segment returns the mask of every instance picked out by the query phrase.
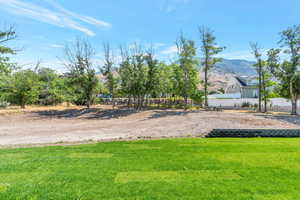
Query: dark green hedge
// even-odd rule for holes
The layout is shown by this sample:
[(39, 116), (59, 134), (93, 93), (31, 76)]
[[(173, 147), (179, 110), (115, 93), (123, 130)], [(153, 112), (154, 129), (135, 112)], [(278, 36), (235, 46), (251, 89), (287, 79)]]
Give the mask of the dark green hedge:
[(214, 129), (206, 136), (209, 137), (300, 137), (300, 129)]

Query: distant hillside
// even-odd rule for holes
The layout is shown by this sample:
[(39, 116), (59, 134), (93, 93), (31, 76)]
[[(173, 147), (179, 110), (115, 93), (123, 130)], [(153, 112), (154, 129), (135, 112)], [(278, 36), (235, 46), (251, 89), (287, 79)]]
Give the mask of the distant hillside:
[(249, 76), (256, 75), (255, 68), (254, 70), (253, 64), (256, 62), (244, 60), (234, 60), (224, 59), (222, 62), (218, 63), (217, 62), (217, 66), (215, 69), (216, 71), (220, 71), (226, 73), (230, 73), (240, 75)]
[[(234, 84), (236, 81), (235, 76), (252, 76), (256, 75), (256, 72), (253, 66), (255, 62), (244, 60), (234, 60), (224, 59), (223, 61), (217, 64), (216, 68), (213, 69), (209, 74), (209, 90), (211, 91), (215, 91), (221, 88), (225, 89), (230, 85)], [(204, 79), (204, 75), (203, 71), (199, 71), (200, 77), (201, 81), (202, 80)], [(204, 86), (200, 87), (201, 88)]]

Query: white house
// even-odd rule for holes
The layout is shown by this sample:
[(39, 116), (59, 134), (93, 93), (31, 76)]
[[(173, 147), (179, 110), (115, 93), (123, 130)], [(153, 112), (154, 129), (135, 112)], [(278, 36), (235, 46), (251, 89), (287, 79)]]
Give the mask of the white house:
[(258, 98), (258, 92), (259, 94), (258, 86), (258, 82), (257, 77), (239, 76), (241, 77), (237, 76), (235, 78), (235, 82), (229, 85), (228, 86), (225, 91), (225, 94), (240, 94), (240, 98)]

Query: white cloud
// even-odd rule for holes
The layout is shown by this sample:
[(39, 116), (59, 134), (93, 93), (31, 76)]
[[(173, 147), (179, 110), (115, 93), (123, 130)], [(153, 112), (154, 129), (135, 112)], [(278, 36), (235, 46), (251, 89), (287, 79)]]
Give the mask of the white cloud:
[(40, 22), (46, 23), (60, 27), (68, 28), (82, 32), (90, 36), (95, 36), (95, 33), (91, 30), (80, 24), (83, 23), (82, 22), (99, 27), (109, 28), (112, 26), (111, 24), (94, 18), (89, 16), (83, 16), (68, 10), (64, 8), (60, 5), (52, 0), (48, 0), (46, 1), (57, 10), (51, 10), (47, 8), (31, 3), (27, 2), (23, 2), (20, 0), (0, 0), (0, 9), (16, 15), (24, 16)]
[(169, 13), (174, 11), (179, 7), (183, 5), (187, 4), (191, 1), (189, 0), (161, 0), (160, 3), (160, 10), (164, 12)]
[(177, 53), (178, 51), (177, 46), (175, 45), (171, 45), (173, 46), (170, 46), (167, 48), (161, 51), (160, 53), (164, 55), (173, 55)]
[(218, 54), (218, 57), (221, 57), (227, 59), (241, 59), (250, 60), (254, 60), (254, 59), (253, 55), (252, 55), (250, 50), (244, 50), (240, 51), (226, 52)]
[(64, 46), (63, 45), (55, 44), (49, 44), (50, 47), (55, 48), (64, 48)]
[(113, 26), (110, 23), (100, 20), (94, 18), (90, 16), (83, 16), (73, 12), (64, 8), (53, 0), (45, 0), (55, 8), (58, 9), (58, 10), (66, 15), (70, 16), (74, 18), (87, 23), (93, 25), (101, 27), (111, 28)]

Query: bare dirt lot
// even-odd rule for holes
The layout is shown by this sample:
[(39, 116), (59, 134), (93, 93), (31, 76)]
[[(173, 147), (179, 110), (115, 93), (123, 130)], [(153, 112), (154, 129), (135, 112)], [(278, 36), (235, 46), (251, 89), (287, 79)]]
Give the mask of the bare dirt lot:
[(9, 112), (5, 111), (0, 112), (0, 146), (4, 147), (9, 146), (19, 146), (31, 144), (44, 144), (68, 142), (81, 142), (107, 140), (124, 139), (174, 137), (203, 136), (215, 128), (300, 128), (300, 118), (287, 115), (266, 115), (260, 114), (229, 111), (219, 112), (209, 112), (198, 110), (193, 111), (173, 110), (150, 110), (138, 112), (128, 109), (120, 109), (116, 110), (106, 107), (100, 107), (89, 109), (75, 107), (73, 108), (49, 108), (29, 109), (26, 111)]

